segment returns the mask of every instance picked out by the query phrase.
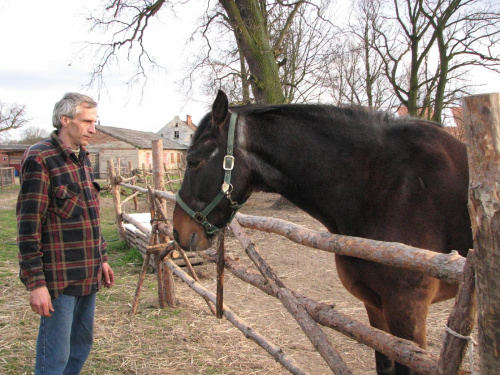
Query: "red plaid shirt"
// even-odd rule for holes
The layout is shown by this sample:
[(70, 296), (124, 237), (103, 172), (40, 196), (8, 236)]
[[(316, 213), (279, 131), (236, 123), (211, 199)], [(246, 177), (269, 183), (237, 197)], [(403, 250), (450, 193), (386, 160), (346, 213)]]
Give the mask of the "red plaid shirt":
[(93, 179), (91, 164), (86, 150), (82, 147), (78, 156), (62, 143), (54, 131), (49, 140), (39, 142), (28, 149), (23, 156), (21, 171), (21, 187), (17, 203), (18, 242), (20, 267), (20, 278), (29, 291), (46, 285), (52, 297), (56, 298), (59, 293), (78, 296), (87, 295), (98, 290), (102, 275), (102, 262), (107, 261), (106, 244), (101, 232), (99, 209), (99, 186)]

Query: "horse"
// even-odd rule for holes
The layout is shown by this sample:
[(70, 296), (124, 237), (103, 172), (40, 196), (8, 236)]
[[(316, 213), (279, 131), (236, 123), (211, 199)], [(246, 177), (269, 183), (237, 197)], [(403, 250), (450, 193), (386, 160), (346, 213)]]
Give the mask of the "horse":
[[(220, 90), (209, 113), (202, 119), (194, 135), (186, 157), (186, 170), (173, 213), (174, 238), (183, 249), (202, 250), (210, 246), (215, 234), (232, 219), (237, 211), (255, 191), (276, 192), (318, 220), (332, 233), (400, 243), (447, 254), (454, 249), (464, 257), (472, 246), (472, 234), (468, 206), (468, 164), (465, 144), (445, 131), (440, 125), (420, 119), (396, 117), (383, 112), (364, 108), (321, 105), (254, 105), (229, 108), (227, 96)], [(416, 343), (426, 349), (426, 321), (429, 305), (456, 296), (457, 287), (421, 273), (400, 269), (366, 260), (335, 254), (337, 273), (346, 289), (364, 303), (371, 326)], [(411, 374), (412, 370), (375, 351), (376, 374)]]

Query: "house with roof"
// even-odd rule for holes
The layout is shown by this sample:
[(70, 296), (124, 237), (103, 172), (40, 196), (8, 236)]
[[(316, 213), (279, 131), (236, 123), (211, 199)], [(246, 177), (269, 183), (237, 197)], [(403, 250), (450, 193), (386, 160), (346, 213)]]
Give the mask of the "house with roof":
[(175, 116), (174, 119), (167, 124), (156, 133), (163, 138), (189, 146), (191, 142), (192, 137), (197, 128), (193, 123), (191, 115), (187, 115), (186, 121), (181, 120), (179, 116)]
[(164, 138), (152, 132), (146, 132), (128, 129), (100, 125), (96, 125), (96, 133), (92, 138), (91, 143), (87, 146), (94, 169), (94, 174), (96, 178), (105, 178), (107, 174), (107, 161), (112, 160), (116, 163), (118, 157), (122, 166), (128, 166), (129, 161), (133, 168), (142, 168), (143, 164), (149, 169), (152, 164), (152, 141), (161, 139), (163, 144), (163, 160), (168, 169), (176, 169), (184, 166), (185, 158), (185, 154), (187, 150), (187, 146)]
[(15, 176), (19, 175), (22, 157), (26, 149), (32, 145), (18, 144), (10, 144), (8, 145), (0, 145), (0, 167), (6, 168), (7, 167), (13, 167), (15, 170)]

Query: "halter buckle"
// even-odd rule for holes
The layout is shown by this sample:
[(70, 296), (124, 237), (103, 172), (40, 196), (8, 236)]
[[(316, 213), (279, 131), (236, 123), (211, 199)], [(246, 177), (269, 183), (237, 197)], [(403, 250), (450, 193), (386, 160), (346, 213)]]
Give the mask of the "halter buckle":
[(199, 212), (195, 212), (194, 217), (193, 215), (194, 220), (198, 222), (199, 224), (203, 224), (207, 219), (206, 218), (203, 214)]
[(226, 155), (224, 158), (223, 163), (223, 169), (227, 171), (229, 171), (233, 170), (234, 166), (234, 160), (235, 160), (234, 156), (230, 155)]

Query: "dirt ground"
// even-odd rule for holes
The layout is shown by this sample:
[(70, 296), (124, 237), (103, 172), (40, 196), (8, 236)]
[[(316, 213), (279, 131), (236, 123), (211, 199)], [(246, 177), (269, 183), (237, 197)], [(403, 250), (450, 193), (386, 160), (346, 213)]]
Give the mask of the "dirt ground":
[[(298, 245), (280, 236), (253, 230), (245, 230), (256, 244), (263, 257), (287, 286), (317, 301), (335, 305), (336, 309), (360, 321), (368, 324), (368, 320), (362, 303), (347, 292), (341, 284), (336, 272), (333, 254)], [(327, 374), (331, 372), (297, 324), (279, 301), (242, 282), (227, 271), (224, 286), (224, 302), (238, 315), (269, 340), (278, 345), (295, 361), (298, 367), (311, 374)], [(272, 194), (259, 193), (253, 195), (241, 211), (245, 214), (280, 218), (310, 229), (326, 231), (323, 225), (298, 208), (288, 207), (276, 210), (271, 207), (279, 196)], [(325, 329), (334, 346), (351, 368), (354, 374), (375, 374), (373, 351), (363, 345), (332, 330)], [(453, 304), (453, 300), (432, 305), (428, 320), (428, 349), (438, 356), (445, 324)], [(230, 237), (226, 242), (226, 251), (238, 257), (242, 263), (254, 268), (237, 241)], [(210, 288), (215, 292), (215, 268), (212, 264), (198, 268)], [(270, 370), (265, 370), (261, 373), (270, 374), (288, 373), (277, 366)], [(266, 355), (264, 351), (249, 341), (249, 344), (255, 346), (255, 355)], [(178, 298), (189, 305), (191, 296), (182, 294)], [(275, 361), (269, 357), (270, 365)], [(242, 335), (238, 330), (235, 335)]]
[[(203, 299), (176, 277), (175, 286), (178, 308), (159, 310), (155, 276), (148, 273), (141, 295), (138, 314), (133, 317), (128, 316), (141, 264), (131, 264), (127, 267), (117, 269), (117, 282), (114, 288), (100, 292), (98, 296), (94, 347), (82, 374), (177, 374), (181, 375), (200, 374), (210, 375), (221, 374), (254, 374), (279, 375), (288, 373), (267, 353), (225, 320), (219, 320), (211, 315)], [(287, 286), (317, 301), (335, 305), (336, 309), (364, 323), (368, 323), (363, 305), (343, 288), (336, 274), (333, 254), (297, 245), (282, 237), (252, 230), (247, 230), (264, 258)], [(277, 299), (270, 297), (226, 272), (224, 286), (224, 302), (232, 311), (269, 341), (278, 346), (306, 373), (316, 375), (332, 373), (307, 339), (298, 325)], [(7, 274), (0, 288), (0, 300), (2, 307), (0, 316), (0, 374), (29, 374), (32, 365), (38, 319), (29, 310), (26, 293), (17, 277), (17, 261), (1, 264), (0, 273)], [(322, 225), (297, 208), (290, 207), (278, 210), (269, 209), (278, 196), (260, 193), (251, 197), (241, 212), (247, 214), (280, 218), (311, 229), (323, 230)], [(376, 374), (372, 350), (330, 329), (325, 329), (332, 343), (355, 374)], [(445, 323), (454, 301), (432, 305), (427, 324), (429, 350), (438, 356)], [(216, 272), (213, 263), (196, 266), (202, 285), (216, 293)], [(226, 251), (240, 258), (240, 262), (253, 267), (235, 238), (226, 239)], [(110, 197), (101, 200), (104, 209), (113, 205)], [(133, 212), (131, 203), (126, 203), (124, 211)], [(0, 202), (9, 205), (13, 202)]]

